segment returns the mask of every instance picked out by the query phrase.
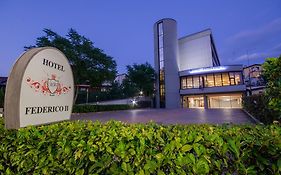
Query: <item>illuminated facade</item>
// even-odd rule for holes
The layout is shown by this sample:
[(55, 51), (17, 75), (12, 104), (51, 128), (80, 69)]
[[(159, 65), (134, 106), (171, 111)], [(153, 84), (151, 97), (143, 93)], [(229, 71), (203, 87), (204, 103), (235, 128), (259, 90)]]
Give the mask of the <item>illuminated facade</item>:
[(220, 63), (215, 46), (212, 34), (210, 29), (206, 30), (177, 39), (177, 24), (175, 20), (169, 18), (160, 20), (154, 24), (154, 47), (156, 78), (156, 107), (165, 108), (241, 108), (241, 98), (246, 88), (244, 84), (243, 75), (243, 66), (239, 65), (221, 66)]

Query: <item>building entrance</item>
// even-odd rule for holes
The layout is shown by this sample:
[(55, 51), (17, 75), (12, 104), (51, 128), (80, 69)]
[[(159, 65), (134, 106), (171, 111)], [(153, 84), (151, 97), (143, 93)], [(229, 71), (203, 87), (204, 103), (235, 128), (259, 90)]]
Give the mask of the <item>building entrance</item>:
[[(186, 96), (182, 96), (182, 107), (185, 108), (229, 108), (242, 108), (242, 94), (211, 94), (205, 96), (207, 104), (204, 104), (204, 96), (202, 95)], [(207, 107), (204, 106), (207, 105)]]
[(203, 96), (183, 96), (182, 101), (183, 99), (182, 104), (183, 108), (204, 108), (204, 100)]
[(209, 95), (207, 96), (208, 100), (208, 104), (209, 108), (242, 108), (242, 94), (225, 94), (221, 95)]

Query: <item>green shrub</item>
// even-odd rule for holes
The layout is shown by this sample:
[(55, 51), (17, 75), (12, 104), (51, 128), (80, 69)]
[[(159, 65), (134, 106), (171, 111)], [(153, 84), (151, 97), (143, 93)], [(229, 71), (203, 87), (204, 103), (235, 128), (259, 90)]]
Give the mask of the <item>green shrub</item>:
[(280, 119), (278, 119), (278, 115), (277, 114), (274, 110), (270, 109), (268, 105), (269, 101), (268, 97), (263, 94), (255, 94), (257, 95), (248, 96), (244, 96), (243, 99), (243, 108), (255, 117), (262, 122), (266, 124), (270, 124), (271, 123), (275, 120), (279, 120), (280, 122)]
[(73, 108), (73, 113), (85, 113), (92, 112), (109, 111), (122, 110), (133, 109), (134, 107), (130, 105), (74, 105)]
[(18, 130), (5, 130), (1, 119), (0, 124), (0, 174), (91, 174), (182, 174), (281, 174), (281, 140), (280, 135), (281, 131), (281, 127), (277, 125), (263, 126), (258, 125), (240, 126), (235, 126), (223, 125), (219, 126), (209, 125), (172, 125), (164, 126), (153, 123), (145, 124), (125, 124), (120, 122), (112, 121), (105, 124), (98, 122), (85, 122), (80, 121), (72, 122), (65, 122), (43, 126), (22, 128)]

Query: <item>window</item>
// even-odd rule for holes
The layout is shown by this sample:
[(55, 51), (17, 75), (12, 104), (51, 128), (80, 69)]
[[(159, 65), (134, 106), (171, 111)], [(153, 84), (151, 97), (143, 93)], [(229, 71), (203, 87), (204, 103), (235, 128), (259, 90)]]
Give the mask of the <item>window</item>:
[(242, 84), (242, 80), (241, 82), (242, 79), (242, 76), (240, 72), (235, 72), (235, 79), (236, 85)]
[(163, 35), (163, 25), (164, 24), (160, 23), (158, 25), (158, 35)]
[(163, 48), (159, 48), (159, 61), (163, 61), (164, 59), (163, 52)]
[(194, 76), (193, 79), (193, 88), (199, 88), (199, 76)]
[(208, 99), (209, 108), (241, 108), (241, 99), (242, 95), (240, 94), (220, 94), (222, 95), (216, 94), (218, 95), (208, 95), (207, 99)]
[(164, 80), (164, 70), (162, 68), (160, 71), (160, 77), (159, 75), (160, 79), (159, 78), (160, 82), (163, 82)]
[(215, 86), (222, 86), (222, 83), (221, 74), (214, 74), (215, 80)]
[(187, 81), (186, 77), (182, 77), (184, 78), (181, 78), (181, 83), (182, 89), (186, 89), (187, 88), (187, 84), (186, 79)]
[(229, 77), (228, 73), (222, 73), (222, 76), (223, 86), (228, 86), (229, 84), (230, 86)]
[(207, 75), (206, 75), (205, 81), (206, 79), (205, 83), (205, 86), (208, 87), (213, 87), (214, 85), (214, 78), (213, 74), (209, 74)]
[(230, 81), (230, 85), (236, 85), (235, 80), (235, 76), (233, 72), (230, 72), (229, 75)]
[(160, 107), (163, 108), (165, 107), (165, 70), (164, 59), (163, 42), (163, 23), (159, 23), (157, 27), (158, 27), (158, 52), (159, 70), (159, 89), (160, 103)]
[(181, 77), (181, 88), (183, 89), (192, 88), (196, 88), (215, 87), (223, 86), (236, 85), (243, 84), (242, 80), (242, 76), (241, 72), (230, 72), (228, 73), (219, 73), (203, 75), (197, 75), (191, 76)]
[(190, 76), (191, 77), (187, 77), (186, 80), (187, 84), (187, 88), (193, 88), (192, 77)]

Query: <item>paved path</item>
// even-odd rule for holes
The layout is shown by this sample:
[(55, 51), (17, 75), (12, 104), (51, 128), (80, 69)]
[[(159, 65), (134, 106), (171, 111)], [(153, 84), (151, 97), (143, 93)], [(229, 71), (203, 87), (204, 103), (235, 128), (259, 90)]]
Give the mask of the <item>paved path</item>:
[(146, 123), (152, 120), (157, 123), (166, 124), (174, 124), (209, 123), (215, 124), (230, 123), (240, 124), (247, 123), (253, 123), (250, 117), (246, 114), (240, 109), (135, 109), (133, 110), (116, 111), (102, 112), (93, 113), (77, 114), (72, 114), (71, 120), (90, 120), (94, 121), (98, 120), (104, 122), (111, 120), (115, 120), (122, 121), (128, 123)]

